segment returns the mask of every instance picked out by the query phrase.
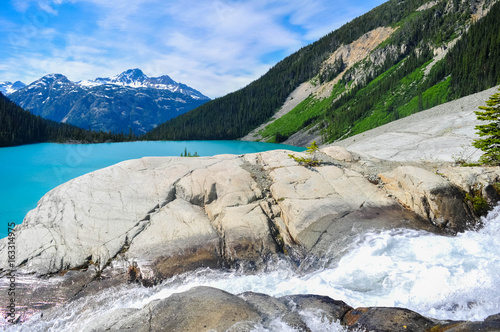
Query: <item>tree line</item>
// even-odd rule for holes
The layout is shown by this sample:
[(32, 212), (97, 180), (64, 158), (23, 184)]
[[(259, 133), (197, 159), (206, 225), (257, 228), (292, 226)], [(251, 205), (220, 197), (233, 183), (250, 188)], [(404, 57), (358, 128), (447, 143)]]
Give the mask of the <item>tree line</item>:
[(107, 132), (86, 130), (72, 125), (54, 122), (35, 115), (23, 109), (0, 93), (0, 147), (14, 146), (18, 145), (45, 142), (55, 142), (62, 143), (70, 141), (72, 142), (87, 143), (116, 142), (136, 140), (135, 134), (131, 133), (127, 135), (122, 133), (118, 134)]

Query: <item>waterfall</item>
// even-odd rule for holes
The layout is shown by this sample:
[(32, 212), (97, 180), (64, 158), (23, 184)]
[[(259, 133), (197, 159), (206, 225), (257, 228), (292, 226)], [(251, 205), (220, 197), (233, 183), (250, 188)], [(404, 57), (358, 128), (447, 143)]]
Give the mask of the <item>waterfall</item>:
[[(204, 269), (176, 276), (152, 288), (146, 288), (133, 285), (125, 285), (104, 291), (92, 297), (78, 300), (55, 309), (57, 313), (56, 319), (46, 322), (36, 315), (26, 325), (31, 331), (62, 330), (74, 330), (97, 315), (121, 308), (139, 308), (156, 299), (163, 299), (196, 286), (210, 286), (236, 294), (248, 291), (263, 293), (277, 297), (292, 294), (312, 294), (325, 295), (337, 300), (342, 300), (353, 307), (364, 306), (378, 306), (405, 307), (430, 318), (457, 320), (482, 320), (488, 316), (500, 312), (500, 216), (500, 205), (483, 218), (484, 227), (476, 231), (467, 231), (456, 236), (441, 236), (422, 231), (403, 229), (360, 234), (341, 259), (330, 265), (304, 275), (296, 273), (290, 264), (283, 260), (259, 274), (249, 274), (242, 271), (224, 271)], [(300, 312), (312, 331), (344, 331), (339, 324), (325, 322), (310, 312)], [(284, 323), (277, 319), (270, 324), (278, 331), (284, 331)], [(23, 326), (12, 326), (10, 330), (20, 332)], [(257, 326), (255, 331), (268, 331), (268, 329)]]

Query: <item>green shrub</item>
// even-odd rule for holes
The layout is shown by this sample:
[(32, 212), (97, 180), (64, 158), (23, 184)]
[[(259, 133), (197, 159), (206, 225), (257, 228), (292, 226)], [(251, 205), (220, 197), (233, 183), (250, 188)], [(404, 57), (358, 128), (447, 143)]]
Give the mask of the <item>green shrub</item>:
[(483, 216), (486, 215), (489, 209), (489, 206), (486, 200), (481, 196), (474, 196), (468, 193), (467, 193), (465, 197), (466, 202), (468, 202), (472, 205), (474, 213), (479, 216)]
[(319, 166), (319, 162), (316, 157), (316, 153), (319, 149), (318, 145), (317, 145), (316, 141), (313, 141), (309, 147), (307, 149), (305, 153), (309, 156), (305, 157), (298, 157), (292, 154), (287, 155), (301, 165), (312, 167), (315, 166)]

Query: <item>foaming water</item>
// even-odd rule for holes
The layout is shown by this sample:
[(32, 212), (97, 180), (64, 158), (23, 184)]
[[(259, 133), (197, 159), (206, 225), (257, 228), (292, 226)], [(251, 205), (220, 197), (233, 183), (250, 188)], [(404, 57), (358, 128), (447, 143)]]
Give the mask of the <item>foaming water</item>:
[[(185, 291), (197, 286), (210, 286), (236, 294), (248, 291), (263, 293), (277, 297), (294, 294), (312, 294), (325, 295), (337, 300), (342, 300), (352, 306), (389, 306), (409, 308), (425, 316), (440, 319), (463, 320), (481, 320), (500, 311), (500, 207), (496, 207), (484, 220), (484, 227), (478, 231), (468, 231), (453, 237), (435, 235), (426, 232), (400, 229), (360, 235), (351, 245), (346, 254), (335, 264), (305, 275), (298, 275), (287, 262), (282, 261), (262, 273), (251, 275), (234, 271), (200, 270), (174, 277), (155, 287), (145, 288), (127, 285), (105, 291), (96, 296), (75, 302), (57, 309), (51, 320), (45, 321), (36, 316), (25, 326), (34, 331), (59, 330), (73, 330), (91, 321), (96, 316), (122, 308), (141, 308), (153, 300), (166, 298), (173, 294)], [(337, 322), (328, 322), (320, 313), (302, 312), (303, 319), (313, 331), (344, 331)], [(277, 318), (269, 327), (255, 327), (255, 331), (286, 331), (281, 321)], [(22, 330), (18, 327), (13, 327), (13, 331)]]

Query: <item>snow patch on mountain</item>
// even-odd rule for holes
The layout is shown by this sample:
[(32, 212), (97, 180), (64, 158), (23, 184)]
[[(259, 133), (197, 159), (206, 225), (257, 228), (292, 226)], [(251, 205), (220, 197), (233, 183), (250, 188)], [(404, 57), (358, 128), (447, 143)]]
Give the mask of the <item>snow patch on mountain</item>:
[(8, 81), (4, 82), (0, 82), (0, 92), (6, 96), (11, 94), (27, 86), (22, 82), (18, 81), (17, 81), (13, 83)]
[(184, 84), (176, 82), (167, 75), (156, 77), (149, 77), (143, 73), (140, 69), (130, 69), (120, 74), (110, 78), (97, 78), (94, 80), (84, 80), (75, 83), (84, 88), (90, 88), (103, 85), (111, 85), (134, 88), (151, 88), (155, 89), (168, 90), (172, 92), (177, 92), (191, 97), (197, 100), (208, 100), (209, 98), (198, 91)]

